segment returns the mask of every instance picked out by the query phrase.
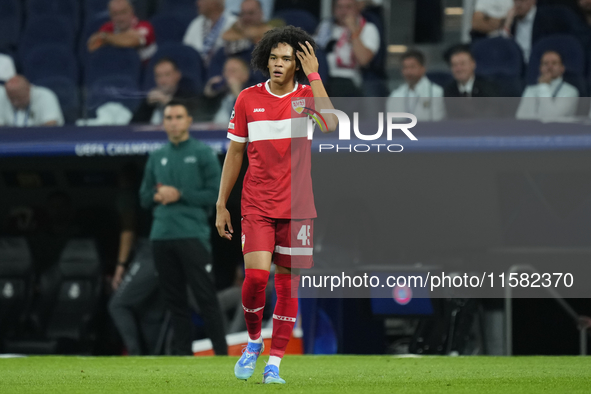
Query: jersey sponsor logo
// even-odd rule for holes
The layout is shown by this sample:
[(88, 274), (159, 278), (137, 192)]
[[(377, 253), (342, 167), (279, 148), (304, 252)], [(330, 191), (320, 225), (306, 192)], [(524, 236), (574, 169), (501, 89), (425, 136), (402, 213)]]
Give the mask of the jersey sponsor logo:
[(197, 162), (197, 158), (194, 156), (187, 156), (186, 158), (185, 156), (184, 162), (187, 163), (195, 163)]
[(162, 158), (161, 160), (161, 164), (162, 166), (166, 166), (168, 160), (166, 159), (168, 158)]
[(254, 113), (259, 112), (265, 112), (265, 108), (255, 108), (253, 111)]

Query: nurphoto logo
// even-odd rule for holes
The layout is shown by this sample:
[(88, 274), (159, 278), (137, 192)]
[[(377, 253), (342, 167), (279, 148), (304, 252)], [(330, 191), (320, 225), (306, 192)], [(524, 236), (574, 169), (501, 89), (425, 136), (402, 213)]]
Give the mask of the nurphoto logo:
[[(416, 116), (410, 113), (396, 112), (378, 112), (378, 130), (370, 134), (362, 133), (359, 127), (359, 112), (353, 112), (353, 137), (351, 131), (351, 124), (350, 117), (343, 111), (335, 109), (323, 109), (317, 111), (307, 106), (305, 99), (299, 99), (292, 102), (293, 109), (299, 114), (303, 113), (309, 115), (307, 123), (307, 136), (310, 141), (313, 138), (314, 126), (315, 123), (323, 132), (328, 129), (326, 121), (323, 114), (334, 114), (338, 120), (338, 141), (350, 141), (355, 138), (362, 141), (391, 141), (394, 135), (396, 130), (401, 131), (409, 140), (414, 141), (418, 140), (410, 129), (417, 125), (417, 120)], [(372, 143), (343, 144), (339, 143), (319, 143), (319, 152), (329, 151), (366, 152), (373, 151), (402, 152), (403, 148), (402, 144)], [(383, 139), (384, 128), (386, 132), (385, 140)], [(406, 120), (410, 120), (410, 122), (402, 123)]]

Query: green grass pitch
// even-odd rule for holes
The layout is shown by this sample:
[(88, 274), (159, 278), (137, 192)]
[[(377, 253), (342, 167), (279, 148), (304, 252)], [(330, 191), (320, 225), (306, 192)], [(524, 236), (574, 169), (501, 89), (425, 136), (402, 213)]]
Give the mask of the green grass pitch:
[(238, 381), (233, 374), (233, 367), (237, 357), (63, 357), (48, 356), (7, 359), (0, 359), (0, 393), (238, 393), (261, 393), (270, 392), (293, 393), (457, 393), (591, 393), (591, 357), (443, 357), (402, 358), (387, 356), (286, 356), (281, 365), (281, 376), (287, 381), (286, 385), (260, 385), (265, 357), (259, 361), (254, 375), (247, 381)]

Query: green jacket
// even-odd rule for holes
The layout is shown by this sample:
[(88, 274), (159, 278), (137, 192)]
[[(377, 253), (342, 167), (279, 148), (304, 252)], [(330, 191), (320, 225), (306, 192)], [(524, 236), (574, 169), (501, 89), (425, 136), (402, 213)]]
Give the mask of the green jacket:
[[(217, 156), (211, 148), (196, 139), (190, 138), (176, 145), (169, 143), (151, 153), (147, 162), (139, 194), (141, 206), (147, 209), (153, 208), (153, 221), (150, 238), (156, 240), (191, 238), (199, 238), (207, 248), (210, 248), (210, 226), (208, 222), (208, 216), (212, 211), (217, 198), (221, 172), (220, 165)], [(155, 203), (153, 199), (158, 184), (176, 187), (180, 191), (181, 197), (177, 202), (166, 205)]]

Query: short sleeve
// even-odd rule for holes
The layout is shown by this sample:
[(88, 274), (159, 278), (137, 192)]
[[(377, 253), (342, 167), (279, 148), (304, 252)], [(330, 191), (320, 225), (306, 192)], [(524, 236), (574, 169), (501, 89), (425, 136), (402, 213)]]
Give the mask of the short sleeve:
[(112, 22), (106, 22), (100, 27), (99, 32), (111, 33), (114, 31)]
[(143, 22), (139, 25), (137, 30), (141, 37), (141, 45), (144, 46), (148, 46), (156, 42), (155, 35), (155, 33), (152, 25), (148, 22)]
[(477, 0), (475, 6), (475, 11), (480, 12), (492, 18), (499, 19), (505, 18), (507, 14), (513, 5), (513, 0)]
[(364, 46), (370, 50), (375, 54), (379, 50), (380, 44), (380, 39), (379, 32), (376, 26), (373, 23), (367, 22), (366, 23), (361, 32), (360, 37), (362, 42)]
[(237, 99), (233, 109), (230, 117), (230, 121), (228, 127), (228, 132), (227, 137), (231, 140), (242, 143), (246, 143), (248, 140), (248, 128), (246, 115), (243, 98), (244, 96), (243, 92), (241, 92)]

